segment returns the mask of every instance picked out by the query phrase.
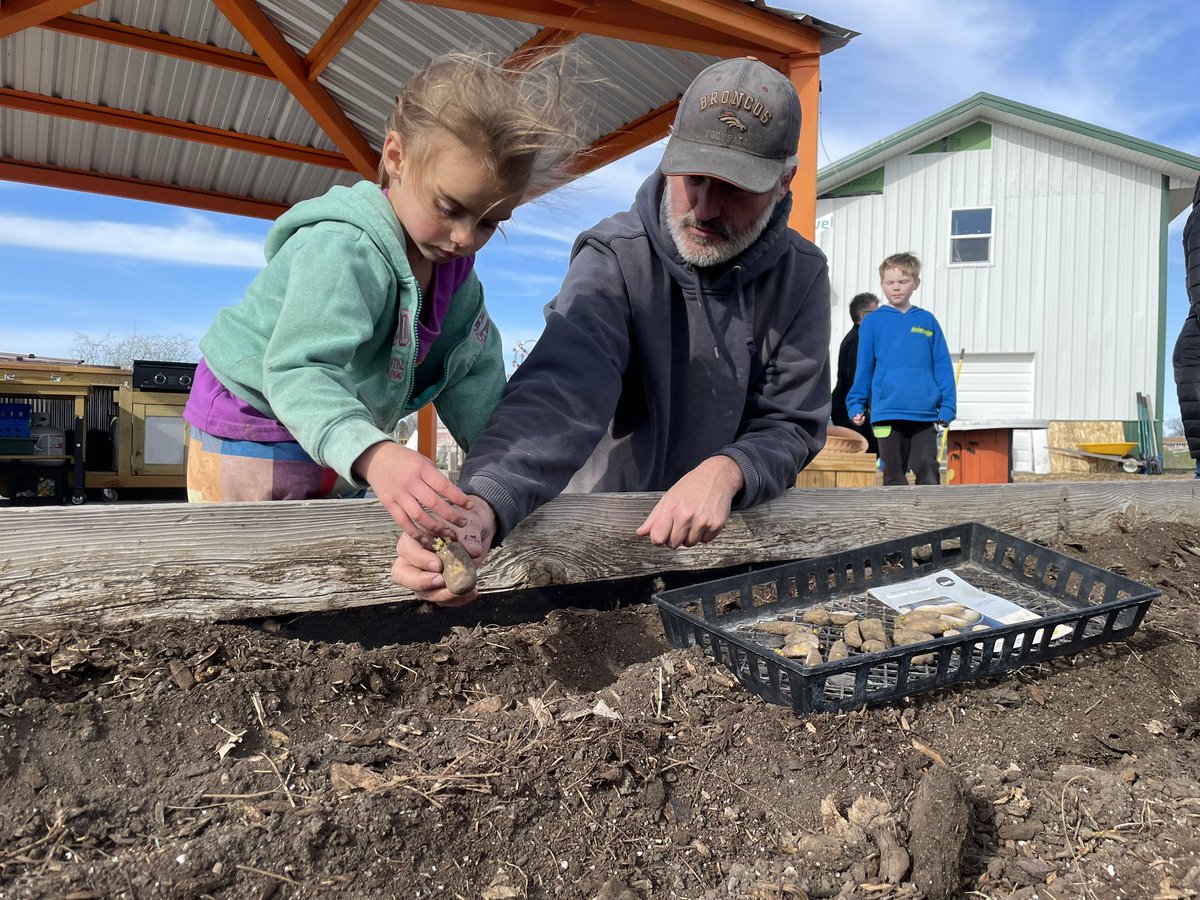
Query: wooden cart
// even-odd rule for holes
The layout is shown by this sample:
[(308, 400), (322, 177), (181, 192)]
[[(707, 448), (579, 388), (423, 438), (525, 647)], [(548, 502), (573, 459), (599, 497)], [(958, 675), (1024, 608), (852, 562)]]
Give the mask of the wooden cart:
[(114, 501), (122, 489), (176, 489), (182, 493), (186, 486), (186, 432), (181, 414), (188, 395), (184, 392), (134, 390), (131, 369), (22, 358), (0, 359), (0, 399), (28, 403), (48, 414), (52, 425), (74, 435), (74, 446), (68, 441), (68, 455), (54, 458), (25, 454), (0, 456), (0, 495), (15, 471), (32, 464), (58, 461), (71, 470), (62, 499), (81, 504), (91, 495)]

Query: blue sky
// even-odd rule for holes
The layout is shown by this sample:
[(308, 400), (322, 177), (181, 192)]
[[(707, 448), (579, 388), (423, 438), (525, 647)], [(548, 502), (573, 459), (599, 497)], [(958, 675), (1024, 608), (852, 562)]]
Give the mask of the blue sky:
[[(1200, 92), (1194, 84), (1195, 48), (1200, 45), (1200, 4), (1184, 2), (995, 2), (991, 0), (818, 0), (791, 8), (861, 32), (848, 46), (823, 58), (819, 165), (823, 166), (983, 90), (1200, 156)], [(260, 264), (268, 222), (0, 181), (0, 351), (69, 357), (76, 332), (95, 337), (135, 332), (200, 338), (218, 308), (237, 302)], [(606, 215), (628, 206), (638, 185), (656, 166), (662, 147), (656, 144), (518, 212), (505, 238), (494, 238), (476, 263), (509, 356), (519, 342), (532, 343), (541, 331), (542, 307), (560, 284), (573, 236)], [(1169, 243), (1167, 354), (1187, 310), (1181, 247), (1182, 215), (1172, 222)], [(1162, 413), (1178, 415), (1169, 369)]]

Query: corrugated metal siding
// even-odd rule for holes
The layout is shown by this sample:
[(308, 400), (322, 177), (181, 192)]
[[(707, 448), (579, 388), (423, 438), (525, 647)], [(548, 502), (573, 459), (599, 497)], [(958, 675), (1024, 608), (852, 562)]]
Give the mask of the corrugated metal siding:
[(182, 0), (102, 0), (75, 10), (79, 15), (120, 23), (134, 27), (184, 38), (243, 53), (252, 53), (252, 48), (213, 3)]
[[(28, 29), (5, 39), (6, 52), (0, 65), (0, 82), (4, 87), (213, 127), (323, 149), (335, 147), (281, 83), (199, 64), (40, 29)], [(54, 68), (46, 64), (57, 58), (61, 63)]]
[[(888, 254), (908, 249), (923, 260), (923, 280), (913, 302), (934, 312), (943, 326), (952, 354), (963, 346), (970, 353), (1033, 353), (1038, 360), (1033, 417), (1049, 419), (1126, 420), (1136, 418), (1136, 391), (1154, 391), (1157, 355), (1158, 256), (1161, 222), (1161, 178), (1156, 171), (1004, 123), (993, 123), (993, 150), (899, 156), (886, 162), (884, 195), (819, 202), (818, 217), (833, 212), (833, 226), (817, 240), (830, 256), (835, 296), (834, 331), (839, 337), (848, 327), (844, 304), (864, 282), (877, 291), (877, 263)], [(949, 267), (949, 210), (969, 206), (994, 206), (993, 265)]]
[(825, 252), (830, 264), (832, 317), (831, 340), (831, 358), (835, 365), (841, 341), (852, 324), (849, 314), (849, 303), (856, 294), (870, 291), (882, 300), (877, 267), (885, 254), (878, 249), (885, 245), (884, 224), (884, 199), (881, 194), (857, 197), (820, 200), (817, 205), (818, 222), (827, 217), (829, 226), (817, 232), (817, 244)]
[[(333, 143), (279, 82), (40, 29), (28, 29), (0, 41), (0, 86), (214, 127), (322, 149), (335, 149)], [(331, 184), (355, 181), (354, 173), (266, 157), (257, 154), (50, 116), (0, 108), (0, 156), (288, 203), (324, 192)], [(145, 10), (147, 3), (96, 4), (123, 9), (104, 11), (105, 16), (143, 10), (123, 20), (144, 27), (157, 27)], [(173, 27), (198, 27), (205, 32), (205, 23), (177, 22)]]
[(1017, 311), (1003, 345), (987, 348), (1007, 351), (1033, 349), (1039, 359), (1035, 417), (1055, 419), (1136, 419), (1136, 391), (1154, 391), (1157, 358), (1158, 256), (1161, 222), (1161, 179), (1159, 173), (1090, 149), (1041, 137), (1014, 126), (996, 126), (992, 166), (1002, 190), (995, 196), (997, 293), (988, 300), (1001, 311)]
[[(276, 81), (32, 27), (0, 40), (0, 86), (121, 109), (329, 150), (338, 149), (297, 100)], [(337, 169), (291, 163), (253, 154), (0, 108), (0, 153), (14, 159), (290, 203), (324, 192), (331, 184), (352, 182), (356, 176)], [(540, 30), (529, 24), (416, 4), (384, 0), (317, 79), (371, 146), (381, 150), (383, 123), (399, 86), (433, 55), (456, 49), (479, 49), (505, 57)], [(585, 35), (574, 42), (585, 76), (579, 104), (587, 109), (585, 139), (594, 141), (672, 100), (714, 57)], [(83, 15), (243, 52), (253, 51), (213, 4), (196, 0), (103, 0), (78, 10)], [(303, 58), (329, 26), (341, 7), (323, 0), (274, 0), (259, 5), (297, 54)]]
[[(394, 102), (397, 89), (431, 57), (454, 50), (489, 50), (504, 57), (539, 31), (535, 26), (418, 4), (382, 2), (318, 78), (319, 83), (328, 91), (357, 129), (378, 152), (382, 147), (384, 121)], [(339, 11), (328, 3), (302, 0), (277, 0), (260, 6), (300, 56), (307, 54)]]
[(283, 202), (289, 204), (321, 193), (334, 183), (354, 183), (356, 174), (173, 139), (0, 108), (0, 156), (35, 160), (53, 165), (99, 172), (118, 172), (126, 176)]
[(716, 57), (593, 36), (583, 36), (576, 43), (584, 61), (583, 75), (592, 83), (588, 86), (590, 123), (589, 141), (597, 139), (677, 98), (698, 73), (715, 61)]

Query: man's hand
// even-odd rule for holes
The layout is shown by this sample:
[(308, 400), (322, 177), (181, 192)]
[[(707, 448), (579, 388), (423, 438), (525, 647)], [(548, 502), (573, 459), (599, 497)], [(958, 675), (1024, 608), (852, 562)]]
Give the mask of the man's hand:
[(855, 425), (862, 426), (866, 420), (866, 417), (864, 413), (859, 413), (851, 418), (851, 420)]
[(745, 482), (736, 462), (730, 457), (719, 455), (707, 459), (683, 477), (668, 490), (636, 532), (640, 536), (648, 536), (653, 543), (676, 549), (682, 546), (689, 547), (712, 540), (717, 537), (727, 521), (732, 501)]
[(454, 535), (453, 527), (467, 524), (466, 510), (470, 505), (468, 496), (446, 477), (423, 455), (391, 441), (382, 441), (371, 446), (356, 460), (353, 468), (356, 475), (369, 483), (385, 507), (405, 533), (430, 538), (440, 535), (449, 538)]
[[(442, 561), (433, 551), (433, 537), (423, 534), (419, 539), (406, 533), (397, 542), (397, 557), (392, 568), (392, 581), (412, 590), (419, 598), (444, 607), (459, 607), (473, 602), (478, 596), (477, 589), (462, 595), (452, 594), (445, 586)], [(459, 542), (467, 551), (477, 568), (481, 566), (489, 551), (496, 531), (496, 519), (490, 505), (480, 498), (472, 495), (470, 508), (463, 514), (467, 522), (456, 530), (450, 529), (449, 537)]]

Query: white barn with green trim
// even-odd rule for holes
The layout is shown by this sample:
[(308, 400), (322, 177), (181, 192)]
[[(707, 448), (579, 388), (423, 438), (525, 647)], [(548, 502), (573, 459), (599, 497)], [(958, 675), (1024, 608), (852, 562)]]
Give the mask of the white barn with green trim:
[[(1137, 392), (1161, 399), (1170, 358), (1165, 331), (1167, 295), (1167, 231), (1169, 221), (1189, 207), (1200, 168), (1200, 158), (1027, 105), (981, 93), (824, 168), (818, 173), (817, 242), (829, 258), (832, 284), (832, 359), (849, 324), (849, 299), (864, 290), (879, 294), (878, 262), (893, 252), (914, 251), (923, 262), (922, 285), (912, 301), (934, 313), (943, 326), (952, 354), (965, 350), (959, 393), (960, 421), (1137, 421)], [(1014, 432), (1014, 468), (1019, 472), (1045, 469), (1045, 430)]]

